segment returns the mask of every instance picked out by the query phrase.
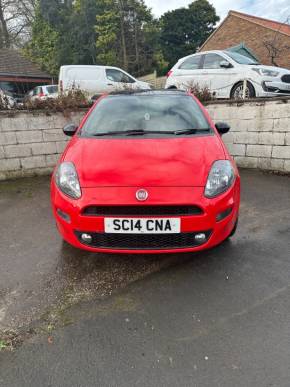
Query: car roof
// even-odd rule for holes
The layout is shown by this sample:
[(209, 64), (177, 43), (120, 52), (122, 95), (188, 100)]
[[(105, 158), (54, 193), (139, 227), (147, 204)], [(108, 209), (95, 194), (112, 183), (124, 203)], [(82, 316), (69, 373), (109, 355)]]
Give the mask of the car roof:
[(103, 69), (101, 68), (108, 69), (116, 69), (124, 71), (126, 71), (120, 68), (115, 66), (101, 65), (64, 65), (60, 67), (60, 69), (64, 69), (77, 68), (81, 69), (84, 68), (90, 68), (97, 69), (95, 68)]
[(115, 91), (107, 95), (110, 96), (129, 96), (133, 95), (140, 96), (146, 95), (153, 96), (178, 95), (185, 95), (189, 94), (184, 91), (175, 89), (162, 89), (158, 90), (129, 90)]
[(212, 53), (221, 54), (227, 54), (225, 50), (209, 50), (211, 51), (207, 51), (197, 52), (193, 54), (191, 54), (182, 58), (180, 58), (178, 62), (181, 61), (182, 61), (193, 56), (203, 55)]
[(45, 85), (39, 85), (34, 87), (33, 89), (39, 87), (49, 87), (53, 86), (54, 87), (58, 87), (58, 85), (56, 84), (47, 84)]

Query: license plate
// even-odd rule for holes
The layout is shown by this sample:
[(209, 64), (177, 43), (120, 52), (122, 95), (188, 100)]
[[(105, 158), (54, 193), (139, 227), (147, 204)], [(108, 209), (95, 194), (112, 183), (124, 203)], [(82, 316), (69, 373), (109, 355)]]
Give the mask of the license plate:
[(130, 234), (167, 234), (180, 233), (180, 218), (105, 218), (105, 233), (112, 233), (121, 234), (125, 233)]

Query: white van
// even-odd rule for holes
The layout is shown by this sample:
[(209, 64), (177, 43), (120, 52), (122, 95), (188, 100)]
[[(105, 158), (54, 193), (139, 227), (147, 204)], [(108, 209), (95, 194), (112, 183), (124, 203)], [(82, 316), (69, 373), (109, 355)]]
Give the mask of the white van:
[(140, 81), (135, 78), (124, 71), (116, 67), (104, 66), (82, 65), (69, 65), (60, 67), (59, 82), (59, 92), (62, 93), (72, 89), (80, 89), (85, 92), (90, 96), (99, 95), (105, 93), (109, 93), (116, 90), (120, 90), (126, 87), (136, 89), (150, 89), (151, 87), (148, 83)]

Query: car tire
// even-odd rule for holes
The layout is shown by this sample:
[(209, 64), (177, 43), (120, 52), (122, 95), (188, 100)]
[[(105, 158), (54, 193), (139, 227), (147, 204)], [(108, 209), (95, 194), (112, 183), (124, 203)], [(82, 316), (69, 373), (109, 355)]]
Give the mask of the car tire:
[(232, 238), (235, 234), (238, 226), (238, 218), (231, 232), (228, 237), (227, 237), (219, 244), (222, 245), (230, 243), (231, 239), (231, 236)]
[[(235, 85), (234, 85), (231, 91), (230, 96), (231, 99), (239, 100), (242, 99), (243, 93), (243, 82), (239, 82)], [(246, 93), (246, 99), (253, 98), (256, 96), (255, 90), (253, 86), (250, 82), (247, 82)]]
[(238, 219), (237, 219), (233, 229), (230, 234), (228, 238), (230, 238), (235, 235), (238, 225)]

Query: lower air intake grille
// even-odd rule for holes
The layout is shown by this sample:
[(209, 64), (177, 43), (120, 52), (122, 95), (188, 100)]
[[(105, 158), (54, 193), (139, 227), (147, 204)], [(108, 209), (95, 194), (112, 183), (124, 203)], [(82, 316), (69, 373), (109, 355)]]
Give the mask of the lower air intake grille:
[(82, 215), (89, 216), (153, 216), (186, 216), (199, 215), (203, 214), (201, 207), (190, 205), (171, 206), (147, 205), (148, 206), (140, 205), (133, 205), (131, 206), (90, 206), (83, 209)]
[[(124, 249), (133, 250), (148, 250), (177, 249), (195, 247), (201, 245), (195, 241), (195, 235), (200, 232), (195, 232), (193, 233), (163, 234), (121, 234), (99, 233), (87, 233), (92, 236), (92, 242), (85, 244), (91, 247), (107, 249), (116, 249), (120, 250)], [(83, 244), (85, 243), (81, 239), (82, 232), (74, 231), (79, 241)], [(206, 234), (207, 240), (208, 241), (212, 231), (208, 230), (209, 231), (200, 231)]]

